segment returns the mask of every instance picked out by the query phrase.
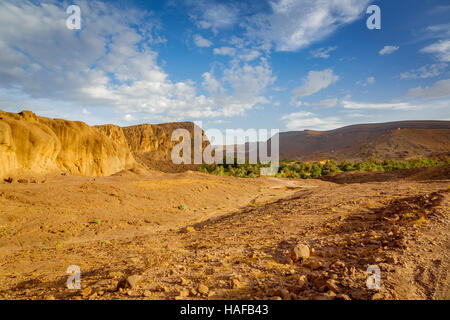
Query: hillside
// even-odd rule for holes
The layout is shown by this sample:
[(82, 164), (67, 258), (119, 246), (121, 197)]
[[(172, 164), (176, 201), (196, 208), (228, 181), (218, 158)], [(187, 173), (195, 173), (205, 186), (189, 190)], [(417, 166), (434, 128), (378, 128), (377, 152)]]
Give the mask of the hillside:
[[(148, 168), (159, 169), (170, 168), (170, 156), (172, 148), (177, 142), (171, 142), (171, 136), (173, 129), (184, 128), (192, 132), (195, 124), (186, 122), (152, 125), (146, 124), (123, 128), (114, 125), (90, 126), (82, 122), (40, 117), (29, 111), (23, 111), (17, 114), (0, 111), (0, 178), (6, 178), (10, 176), (21, 176), (62, 172), (92, 176), (108, 176), (121, 171), (143, 166)], [(180, 170), (187, 167), (180, 166)]]
[(442, 153), (450, 151), (450, 121), (404, 121), (386, 123), (354, 125), (328, 131), (317, 131), (307, 130), (299, 132), (290, 132), (280, 133), (280, 159), (318, 160), (327, 159), (351, 159), (355, 160), (372, 157), (398, 159), (403, 159), (427, 156), (431, 154)]

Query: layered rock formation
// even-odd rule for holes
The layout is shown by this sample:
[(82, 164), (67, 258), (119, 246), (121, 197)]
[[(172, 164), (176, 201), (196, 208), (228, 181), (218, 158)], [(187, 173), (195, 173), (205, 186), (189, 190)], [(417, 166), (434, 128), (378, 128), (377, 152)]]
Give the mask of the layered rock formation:
[[(136, 159), (139, 163), (149, 168), (169, 172), (177, 172), (196, 168), (196, 165), (174, 165), (171, 160), (171, 155), (173, 147), (179, 142), (171, 140), (172, 132), (177, 129), (186, 129), (189, 133), (191, 137), (191, 150), (194, 150), (194, 129), (196, 126), (191, 122), (175, 122), (155, 125), (145, 124), (126, 127), (120, 127), (113, 125), (104, 125), (95, 127), (103, 132), (109, 137), (115, 141), (128, 146)], [(209, 143), (208, 139), (204, 134), (203, 130), (197, 127), (202, 136), (202, 152)], [(193, 163), (193, 153), (190, 161)]]
[(93, 176), (101, 176), (110, 175), (118, 171), (130, 168), (135, 164), (135, 160), (128, 148), (110, 139), (100, 131), (82, 122), (57, 119), (51, 119), (40, 117), (29, 111), (24, 111), (18, 114), (0, 112), (0, 177), (19, 171), (43, 172), (55, 170), (62, 170), (77, 174)]
[[(157, 170), (159, 165), (174, 169), (170, 161), (171, 150), (177, 142), (171, 140), (172, 131), (177, 128), (184, 128), (193, 133), (194, 123), (173, 123), (158, 125), (141, 125), (124, 128), (113, 125), (107, 125), (92, 127), (82, 122), (40, 117), (29, 111), (23, 111), (18, 114), (0, 111), (0, 179), (18, 173), (31, 172), (38, 173), (67, 171), (71, 173), (92, 176), (104, 176), (111, 175), (120, 171), (133, 168), (140, 163)], [(186, 166), (180, 166), (174, 171), (186, 169)]]

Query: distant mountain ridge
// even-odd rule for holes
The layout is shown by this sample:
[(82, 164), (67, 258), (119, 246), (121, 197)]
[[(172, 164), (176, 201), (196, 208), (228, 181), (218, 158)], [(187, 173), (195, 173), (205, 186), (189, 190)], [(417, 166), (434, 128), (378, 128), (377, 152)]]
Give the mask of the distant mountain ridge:
[(398, 159), (427, 156), (433, 153), (450, 152), (450, 121), (399, 121), (395, 122), (353, 125), (327, 131), (316, 131), (310, 130), (285, 132), (280, 134), (279, 138), (280, 144), (280, 159), (318, 160), (327, 159), (345, 159), (354, 160), (372, 157)]
[[(295, 160), (314, 161), (330, 159), (339, 160), (360, 160), (372, 157), (380, 159), (404, 159), (430, 156), (431, 155), (450, 152), (450, 121), (399, 121), (394, 122), (352, 125), (328, 131), (307, 130), (301, 131), (292, 131), (279, 133), (279, 153), (282, 160), (290, 159)], [(245, 148), (245, 153), (237, 153), (238, 145), (230, 145), (215, 147), (218, 152), (234, 149), (238, 157), (248, 157), (249, 151), (256, 152), (259, 143), (251, 142), (244, 145), (239, 145), (240, 149)], [(267, 141), (267, 147), (269, 151), (272, 138)], [(260, 145), (266, 143), (261, 141)]]

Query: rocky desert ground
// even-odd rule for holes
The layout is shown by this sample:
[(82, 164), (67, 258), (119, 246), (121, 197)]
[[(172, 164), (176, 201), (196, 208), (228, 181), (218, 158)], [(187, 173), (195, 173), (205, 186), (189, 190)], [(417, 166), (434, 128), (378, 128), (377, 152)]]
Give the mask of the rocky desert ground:
[[(320, 300), (411, 299), (450, 299), (449, 280), (449, 220), (450, 166), (444, 166), (386, 172), (348, 172), (318, 179), (293, 179), (270, 177), (248, 178), (208, 175), (188, 166), (173, 167), (167, 160), (174, 142), (170, 142), (170, 131), (178, 127), (194, 129), (191, 123), (134, 126), (125, 128), (110, 125), (91, 127), (81, 122), (38, 117), (31, 112), (13, 113), (0, 112), (0, 299), (316, 299)], [(71, 289), (67, 285), (69, 266), (78, 266), (82, 287)], [(367, 286), (370, 266), (380, 268), (380, 289)]]
[[(345, 299), (449, 299), (449, 220), (450, 167), (411, 170), (409, 175), (399, 178), (393, 174), (386, 174), (378, 181), (370, 182), (370, 175), (343, 175), (331, 181), (266, 178), (244, 179), (229, 177), (218, 177), (190, 171), (183, 173), (136, 172), (128, 171), (109, 177), (92, 178), (77, 176), (47, 176), (45, 180), (0, 183), (0, 298), (5, 299)], [(368, 265), (378, 265), (381, 271), (381, 290), (371, 290), (366, 287)], [(81, 268), (81, 290), (67, 289), (67, 269), (72, 264)]]

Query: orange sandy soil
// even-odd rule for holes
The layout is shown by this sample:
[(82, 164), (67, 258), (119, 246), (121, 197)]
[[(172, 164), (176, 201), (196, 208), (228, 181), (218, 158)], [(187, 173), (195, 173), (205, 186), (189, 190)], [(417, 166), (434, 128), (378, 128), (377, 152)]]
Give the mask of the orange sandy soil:
[[(448, 270), (450, 248), (448, 223), (450, 178), (447, 168), (432, 168), (400, 176), (385, 175), (373, 180), (373, 174), (364, 175), (359, 179), (346, 174), (331, 181), (266, 178), (248, 179), (213, 176), (195, 172), (173, 174), (154, 172), (141, 173), (125, 172), (110, 177), (52, 176), (35, 178), (37, 183), (0, 183), (0, 298), (5, 299), (450, 299)], [(379, 291), (366, 288), (367, 267), (375, 264), (381, 268), (382, 287)], [(81, 269), (82, 290), (68, 290), (66, 268), (77, 264)], [(311, 257), (298, 263), (290, 258), (291, 249), (298, 243), (309, 245)], [(135, 281), (125, 281), (131, 275)]]

